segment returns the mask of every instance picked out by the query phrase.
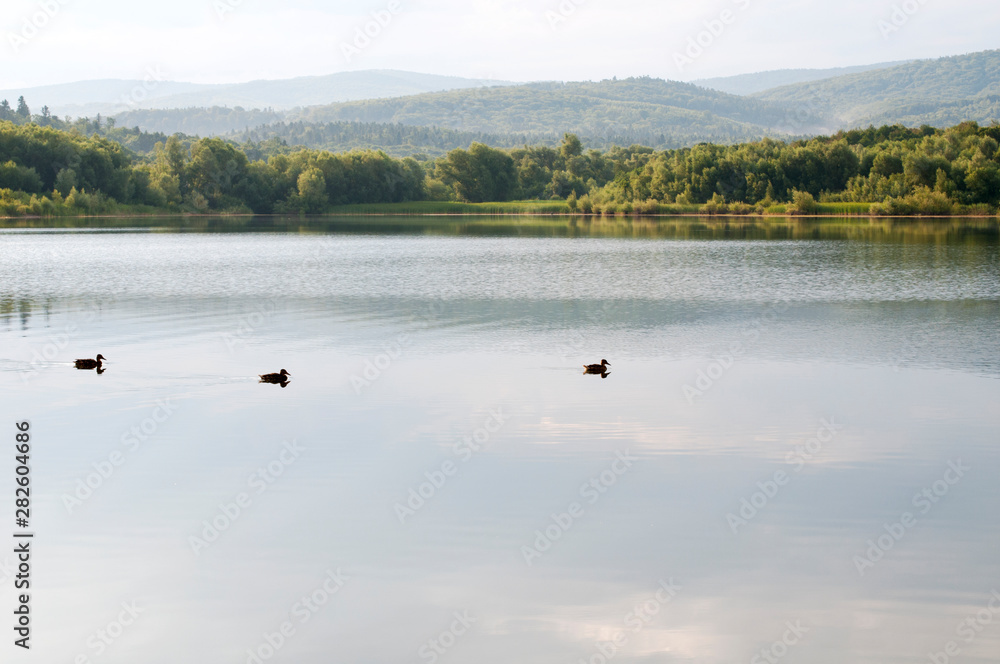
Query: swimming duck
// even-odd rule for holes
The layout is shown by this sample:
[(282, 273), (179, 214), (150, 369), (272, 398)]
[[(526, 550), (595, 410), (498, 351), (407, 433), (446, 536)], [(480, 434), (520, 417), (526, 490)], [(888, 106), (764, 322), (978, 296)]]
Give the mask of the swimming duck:
[(601, 363), (599, 364), (584, 365), (585, 369), (585, 373), (590, 374), (604, 374), (608, 372), (607, 367), (610, 367), (610, 363), (606, 360), (602, 359)]
[(103, 363), (106, 359), (103, 355), (98, 354), (95, 359), (79, 359), (75, 360), (75, 368), (82, 370), (92, 370), (97, 369), (99, 373), (103, 373)]
[(283, 368), (280, 373), (275, 373), (260, 375), (260, 383), (281, 384), (284, 388), (287, 384), (290, 374)]

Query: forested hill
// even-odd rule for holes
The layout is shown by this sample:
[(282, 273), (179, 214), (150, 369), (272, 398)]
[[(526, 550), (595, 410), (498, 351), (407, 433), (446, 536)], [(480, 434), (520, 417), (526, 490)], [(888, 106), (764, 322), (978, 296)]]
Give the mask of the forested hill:
[(0, 91), (0, 99), (5, 98), (12, 102), (21, 96), (48, 106), (53, 114), (91, 117), (139, 109), (186, 109), (196, 107), (209, 108), (214, 106), (285, 109), (353, 100), (401, 96), (437, 91), (505, 84), (501, 81), (453, 77), (392, 70), (368, 70), (274, 80), (259, 80), (233, 84), (191, 84), (162, 80), (162, 74), (156, 68), (148, 68), (146, 80), (100, 80)]
[(217, 136), (283, 121), (285, 115), (270, 108), (249, 110), (239, 107), (212, 106), (175, 109), (137, 109), (117, 114), (113, 117), (117, 125), (127, 127), (138, 127), (145, 131), (164, 133), (168, 135), (178, 133), (194, 136)]
[(835, 116), (839, 125), (848, 127), (900, 122), (912, 126), (927, 124), (940, 127), (968, 120), (987, 124), (1000, 118), (1000, 51), (995, 50), (932, 60), (922, 60), (884, 69), (777, 88), (755, 95), (759, 100), (794, 106), (826, 109)]
[[(121, 130), (116, 137), (130, 148), (144, 153), (156, 143), (142, 132), (198, 137), (221, 136), (228, 140), (333, 150), (382, 149), (394, 156), (421, 154), (436, 157), (478, 141), (500, 149), (529, 145), (557, 146), (566, 132), (577, 134), (590, 146), (600, 149), (637, 144), (663, 150), (692, 146), (704, 142), (730, 144), (770, 138), (790, 140), (868, 126), (892, 125), (949, 127), (971, 120), (987, 126), (1000, 119), (1000, 50), (922, 61), (776, 88), (757, 95), (739, 96), (690, 84), (645, 77), (574, 83), (548, 82), (458, 89), (386, 98), (349, 101), (290, 109), (287, 105), (310, 87), (309, 93), (333, 101), (331, 90), (318, 83), (350, 83), (348, 75), (261, 83), (268, 91), (286, 90), (284, 106), (218, 104), (180, 108), (134, 109), (111, 118)], [(34, 115), (13, 96), (5, 106), (0, 95), (0, 118), (19, 124), (32, 121), (62, 129), (77, 124), (58, 117), (45, 96), (27, 100), (42, 113)], [(372, 93), (373, 77), (400, 90), (407, 85), (442, 85), (443, 81), (397, 72), (361, 72), (356, 83)], [(89, 124), (114, 128), (108, 120), (95, 115)], [(477, 82), (463, 80), (450, 82), (468, 86)], [(256, 84), (245, 84), (245, 93), (254, 91)], [(770, 72), (780, 79), (789, 72)], [(174, 102), (184, 95), (170, 94)]]
[(752, 95), (779, 87), (822, 80), (852, 74), (888, 68), (904, 64), (904, 62), (885, 63), (827, 69), (784, 69), (691, 81), (696, 85), (736, 95)]
[(739, 97), (689, 84), (644, 77), (596, 82), (543, 83), (431, 93), (393, 99), (360, 101), (307, 108), (289, 115), (289, 119), (313, 123), (339, 122), (396, 123), (407, 125), (441, 127), (464, 131), (499, 133), (527, 133), (559, 135), (567, 131), (598, 140), (608, 136), (665, 136), (664, 147), (705, 141), (732, 142), (761, 138), (794, 124), (799, 133), (822, 130), (824, 122), (815, 114), (796, 115), (785, 106), (756, 99)]
[(322, 149), (382, 148), (391, 154), (404, 155), (420, 152), (435, 155), (478, 141), (497, 147), (514, 147), (529, 144), (557, 145), (565, 132), (576, 132), (594, 147), (641, 144), (661, 149), (677, 148), (702, 142), (734, 142), (819, 132), (824, 122), (814, 114), (799, 112), (756, 99), (743, 98), (687, 84), (648, 78), (636, 78), (589, 83), (547, 83), (459, 90), (310, 107), (287, 112), (223, 107), (172, 109), (138, 109), (114, 116), (118, 125), (156, 132), (204, 136), (223, 135), (240, 141), (278, 138), (290, 144)]
[[(480, 132), (468, 132), (442, 128), (376, 123), (338, 122), (325, 123), (279, 122), (229, 134), (224, 137), (239, 144), (257, 144), (301, 146), (334, 152), (347, 152), (353, 150), (381, 150), (394, 157), (421, 155), (439, 157), (455, 149), (466, 148), (474, 142), (500, 148), (514, 148), (526, 145), (558, 145), (563, 138), (548, 134), (499, 134)], [(646, 143), (629, 137), (629, 141), (621, 140), (616, 144)], [(589, 143), (593, 148), (609, 147), (609, 143)]]

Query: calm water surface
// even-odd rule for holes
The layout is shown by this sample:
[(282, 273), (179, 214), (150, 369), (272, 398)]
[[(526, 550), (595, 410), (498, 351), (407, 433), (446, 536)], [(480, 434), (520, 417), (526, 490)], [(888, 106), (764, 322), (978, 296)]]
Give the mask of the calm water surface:
[[(927, 661), (954, 641), (962, 662), (996, 662), (1000, 647), (1000, 582), (1000, 264), (997, 223), (988, 221), (707, 223), (695, 220), (586, 222), (492, 219), (196, 220), (178, 229), (155, 219), (84, 223), (86, 228), (0, 230), (0, 401), (11, 448), (15, 421), (30, 420), (34, 437), (34, 646), (30, 661), (149, 664), (184, 662), (400, 663), (752, 662), (762, 652), (785, 663), (877, 663)], [(0, 554), (0, 605), (10, 621), (12, 554)], [(73, 369), (71, 361), (101, 353), (111, 360), (104, 375)], [(257, 384), (256, 374), (286, 368), (294, 377), (287, 387)], [(613, 364), (608, 377), (582, 375), (582, 364), (606, 358)], [(11, 452), (0, 461), (3, 484), (11, 489), (14, 463)], [(124, 602), (142, 613), (120, 630)], [(979, 615), (975, 631), (956, 632), (962, 620)], [(3, 500), (0, 517), (13, 524), (11, 501)]]

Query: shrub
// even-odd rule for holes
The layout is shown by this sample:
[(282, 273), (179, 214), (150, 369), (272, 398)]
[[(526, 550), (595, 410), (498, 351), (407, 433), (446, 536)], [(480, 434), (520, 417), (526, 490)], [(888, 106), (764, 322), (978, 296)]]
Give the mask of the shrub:
[(725, 197), (717, 193), (702, 207), (702, 211), (710, 215), (721, 214), (725, 214), (729, 211), (729, 207), (725, 202)]
[(637, 214), (644, 215), (654, 215), (660, 213), (660, 206), (659, 202), (651, 198), (644, 201), (637, 201), (634, 206), (634, 209)]
[(913, 193), (905, 197), (887, 198), (881, 203), (876, 203), (871, 206), (870, 213), (874, 215), (887, 216), (907, 216), (916, 215), (945, 216), (955, 213), (955, 204), (943, 193), (934, 191), (926, 187), (918, 187)]
[(729, 205), (730, 212), (733, 214), (747, 216), (756, 213), (757, 209), (755, 206), (742, 202), (734, 203)]
[(820, 210), (820, 206), (811, 193), (803, 191), (793, 190), (792, 195), (792, 205), (788, 208), (787, 213), (793, 215), (813, 215), (818, 214)]

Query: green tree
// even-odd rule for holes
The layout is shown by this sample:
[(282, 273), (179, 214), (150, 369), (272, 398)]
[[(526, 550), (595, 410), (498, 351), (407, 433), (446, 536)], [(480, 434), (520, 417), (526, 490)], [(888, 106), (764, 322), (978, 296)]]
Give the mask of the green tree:
[(37, 193), (43, 191), (43, 185), (42, 180), (35, 169), (19, 165), (13, 161), (9, 161), (5, 163), (0, 163), (0, 189), (10, 189), (14, 191), (21, 191), (31, 193)]
[(902, 174), (904, 170), (903, 160), (898, 156), (889, 153), (881, 152), (874, 157), (870, 172), (886, 177), (896, 174)]
[(31, 113), (23, 95), (18, 98), (18, 105), (16, 111), (16, 115), (26, 120), (30, 118)]
[(214, 209), (234, 207), (240, 204), (236, 194), (245, 185), (248, 162), (246, 155), (221, 139), (211, 138), (198, 141), (192, 145), (190, 161), (185, 168), (188, 178), (189, 194), (197, 193), (208, 201), (209, 206)]
[(576, 134), (565, 133), (560, 149), (560, 154), (564, 159), (569, 160), (570, 158), (582, 155), (582, 142)]
[(513, 158), (505, 152), (491, 148), (481, 143), (473, 143), (468, 151), (459, 149), (450, 152), (444, 162), (440, 164), (439, 169), (446, 181), (452, 182), (461, 199), (471, 202), (499, 202), (512, 200), (517, 187), (518, 181)]
[(302, 210), (307, 213), (320, 213), (324, 211), (328, 202), (326, 187), (326, 181), (321, 170), (315, 167), (311, 167), (300, 174), (297, 180), (298, 198)]
[(969, 203), (985, 203), (996, 204), (1000, 199), (1000, 175), (997, 164), (991, 162), (987, 162), (981, 166), (970, 171), (965, 180), (969, 195)]
[(938, 169), (936, 177), (936, 182), (934, 190), (939, 193), (944, 193), (950, 196), (954, 193), (955, 185), (949, 178), (947, 173), (942, 169)]
[(932, 188), (936, 185), (937, 177), (937, 171), (941, 169), (948, 173), (952, 167), (946, 158), (939, 156), (933, 156), (922, 152), (909, 155), (904, 161), (904, 175), (905, 181), (910, 188), (923, 187)]
[(184, 173), (186, 164), (188, 157), (188, 151), (176, 135), (168, 138), (165, 144), (158, 143), (156, 147), (157, 162), (165, 172), (171, 175), (181, 177)]
[(54, 187), (63, 197), (68, 196), (71, 190), (77, 186), (77, 174), (72, 168), (62, 168), (57, 174)]

